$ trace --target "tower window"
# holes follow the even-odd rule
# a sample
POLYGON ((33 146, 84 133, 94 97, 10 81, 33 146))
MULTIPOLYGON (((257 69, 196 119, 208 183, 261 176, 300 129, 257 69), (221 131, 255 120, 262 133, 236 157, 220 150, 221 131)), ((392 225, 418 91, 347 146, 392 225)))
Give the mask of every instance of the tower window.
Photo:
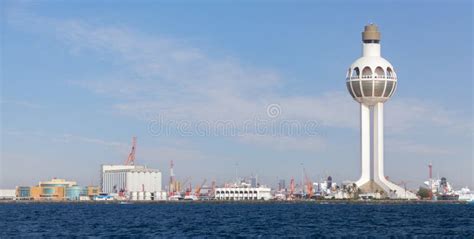
POLYGON ((388 97, 391 92, 394 85, 394 81, 387 81, 386 89, 385 90, 384 97, 388 97))
POLYGON ((354 99, 355 97, 355 96, 351 88, 350 82, 346 82, 346 85, 349 92, 354 99))
POLYGON ((357 97, 362 97, 361 89, 360 85, 360 81, 351 81, 352 87, 354 91, 354 93, 356 96, 357 97))
POLYGON ((360 74, 360 71, 358 67, 357 67, 353 69, 352 73, 351 78, 359 78, 360 74))
POLYGON ((374 96, 377 97, 381 97, 383 93, 385 86, 385 82, 387 81, 383 80, 375 80, 374 83, 374 96))
POLYGON ((372 80, 363 80, 362 83, 363 93, 365 97, 370 97, 372 96, 373 82, 372 80))
POLYGON ((365 67, 362 72, 362 78, 371 78, 372 74, 372 69, 371 71, 370 67, 365 67))
POLYGON ((387 77, 390 78, 394 77, 395 75, 393 71, 390 67, 387 67, 387 77))
POLYGON ((397 82, 395 82, 397 81, 393 82, 393 87, 394 89, 393 88, 391 95, 390 93, 390 97, 393 95, 396 90, 397 86, 397 82))
POLYGON ((381 68, 380 66, 375 69, 375 74, 376 78, 385 78, 385 73, 383 69, 382 70, 382 66, 381 68))

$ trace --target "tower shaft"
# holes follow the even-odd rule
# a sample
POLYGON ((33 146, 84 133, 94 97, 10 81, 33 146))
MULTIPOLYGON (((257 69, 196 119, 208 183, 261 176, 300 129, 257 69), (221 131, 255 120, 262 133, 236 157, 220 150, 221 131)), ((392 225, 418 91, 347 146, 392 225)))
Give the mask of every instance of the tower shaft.
POLYGON ((373 146, 374 168, 374 177, 376 181, 381 181, 385 179, 384 172, 384 132, 383 103, 377 103, 373 108, 373 114, 374 118, 373 127, 373 146))
POLYGON ((361 178, 355 183, 359 186, 362 185, 371 179, 371 173, 370 171, 371 167, 370 148, 371 150, 370 143, 370 110, 369 106, 364 104, 360 104, 360 108, 361 112, 360 113, 361 133, 360 137, 361 143, 361 178))
MULTIPOLYGON (((376 103, 375 105, 371 106, 361 103, 361 177, 356 183, 358 187, 362 189, 363 192, 385 192, 387 196, 394 196, 400 198, 406 198, 407 193, 406 190, 395 184, 389 181, 385 178, 384 171, 384 107, 383 103, 376 103), (371 110, 373 114, 371 118, 371 110)), ((412 198, 414 195, 410 195, 412 198)))

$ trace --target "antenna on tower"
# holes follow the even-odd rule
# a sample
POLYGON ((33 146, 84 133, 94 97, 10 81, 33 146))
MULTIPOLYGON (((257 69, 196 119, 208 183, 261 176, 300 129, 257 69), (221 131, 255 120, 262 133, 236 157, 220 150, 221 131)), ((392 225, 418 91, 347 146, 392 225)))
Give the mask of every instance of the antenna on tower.
POLYGON ((136 146, 136 142, 137 138, 135 136, 133 137, 132 138, 132 145, 131 152, 130 152, 128 157, 125 163, 125 165, 134 165, 135 159, 136 146))

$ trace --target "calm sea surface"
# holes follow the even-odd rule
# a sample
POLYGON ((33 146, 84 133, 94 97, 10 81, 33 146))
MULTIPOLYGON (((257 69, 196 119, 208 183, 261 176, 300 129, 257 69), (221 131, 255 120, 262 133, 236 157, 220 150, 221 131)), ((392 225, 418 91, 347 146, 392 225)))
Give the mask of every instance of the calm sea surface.
POLYGON ((474 238, 474 205, 416 205, 412 204, 400 205, 383 205, 333 204, 325 205, 310 203, 260 203, 256 204, 244 203, 178 203, 156 204, 96 204, 19 203, 15 204, 0 204, 0 238, 11 237, 120 237, 124 236, 131 237, 328 237, 348 237, 359 236, 377 238, 385 237, 394 238, 415 236, 419 238, 447 237, 474 238))

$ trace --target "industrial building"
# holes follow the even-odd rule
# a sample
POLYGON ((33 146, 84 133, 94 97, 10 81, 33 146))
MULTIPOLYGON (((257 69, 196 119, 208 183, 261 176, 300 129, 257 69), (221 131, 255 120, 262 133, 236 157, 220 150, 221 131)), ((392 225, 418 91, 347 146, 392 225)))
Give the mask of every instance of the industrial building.
POLYGON ((125 190, 125 181, 124 172, 137 168, 135 165, 101 165, 100 185, 100 189, 102 193, 117 193, 121 190, 125 190))
POLYGON ((101 192, 104 194, 110 194, 115 196, 121 200, 129 199, 132 200, 166 200, 167 196, 166 192, 162 192, 162 175, 160 171, 156 169, 150 169, 145 166, 135 165, 137 137, 133 137, 131 150, 124 164, 114 165, 101 165, 100 186, 101 192))
POLYGON ((53 178, 52 180, 43 182, 39 182, 38 186, 18 186, 16 189, 16 200, 48 200, 52 201, 75 200, 89 200, 99 193, 98 187, 92 186, 78 186, 76 182, 72 181, 68 181, 64 179, 53 178))
POLYGON ((14 189, 0 189, 0 200, 15 200, 16 196, 16 190, 14 189))
POLYGON ((156 169, 150 169, 144 166, 132 165, 101 165, 101 193, 117 194, 120 196, 127 197, 138 200, 145 200, 149 198, 162 197, 162 175, 160 171, 156 169))

